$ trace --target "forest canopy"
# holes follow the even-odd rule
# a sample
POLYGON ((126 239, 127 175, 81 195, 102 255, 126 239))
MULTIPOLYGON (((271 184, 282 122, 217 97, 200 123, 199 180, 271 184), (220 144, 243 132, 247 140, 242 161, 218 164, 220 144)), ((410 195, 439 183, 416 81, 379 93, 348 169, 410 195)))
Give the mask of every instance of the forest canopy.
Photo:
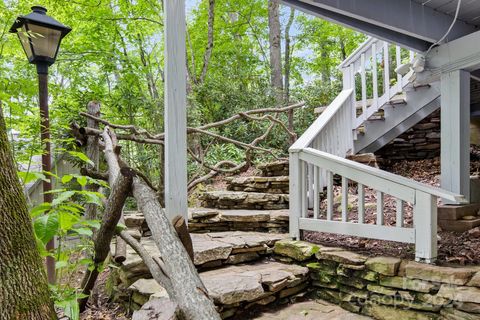
MULTIPOLYGON (((196 126, 221 120, 242 111, 282 105, 305 100, 307 106, 296 111, 293 127, 300 134, 313 119, 313 107, 327 105, 340 90, 340 75, 336 67, 365 37, 360 34, 283 6, 279 8, 279 28, 281 59, 281 83, 287 93, 287 101, 277 101, 271 85, 271 73, 268 2, 263 0, 248 1, 238 0, 187 0, 187 28, 188 126, 196 126)), ((120 124, 131 124, 156 133, 163 132, 163 1, 140 0, 134 1, 127 0, 111 1, 93 0, 71 1, 45 0, 40 4, 48 8, 48 14, 74 29, 63 41, 57 61, 50 69, 50 108, 53 136, 56 146, 72 144, 70 140, 66 140, 69 122, 79 121, 78 112, 85 111, 88 101, 99 101, 102 105, 102 118, 120 124)), ((28 161, 32 154, 40 154, 37 90, 35 67, 28 64, 18 39, 8 31, 16 16, 30 12, 31 1, 1 0, 0 5, 0 98, 11 137, 14 132, 19 132, 21 138, 13 145, 17 161, 28 161)), ((131 165, 149 174, 154 181, 161 176, 158 146, 141 146, 127 143, 124 153, 131 165)), ((212 165, 223 159, 241 161, 244 152, 241 148, 209 139, 195 137, 190 143, 203 150, 196 153, 203 156, 206 147, 210 144, 205 161, 212 165)), ((220 135, 248 142, 264 133, 269 123, 240 121, 216 129, 220 135)), ((275 128, 267 139, 260 143, 275 149, 277 153, 285 155, 289 142, 287 134, 275 128)), ((198 165, 193 160, 189 166, 190 175, 198 171, 198 165)))

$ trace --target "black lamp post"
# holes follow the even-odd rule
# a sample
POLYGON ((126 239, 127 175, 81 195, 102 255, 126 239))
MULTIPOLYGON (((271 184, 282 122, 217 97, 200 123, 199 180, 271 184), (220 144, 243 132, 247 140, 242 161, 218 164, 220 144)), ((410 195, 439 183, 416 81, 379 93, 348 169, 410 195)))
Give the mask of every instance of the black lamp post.
MULTIPOLYGON (((69 33, 71 29, 46 14, 47 10, 43 7, 39 6, 33 6, 30 14, 23 16, 19 16, 11 27, 10 32, 17 34, 27 57, 30 63, 35 64, 37 69, 39 85, 39 100, 41 123, 41 139, 43 147, 42 160, 42 169, 46 172, 51 172, 51 152, 48 101, 48 67, 55 62, 61 41, 65 35, 69 33)), ((48 279, 50 283, 55 283, 55 260, 51 257, 47 257, 46 262, 48 279)), ((45 193, 53 189, 50 181, 43 181, 44 202, 52 203, 52 193, 45 193)), ((54 249, 54 243, 52 239, 47 245, 47 249, 54 249)))

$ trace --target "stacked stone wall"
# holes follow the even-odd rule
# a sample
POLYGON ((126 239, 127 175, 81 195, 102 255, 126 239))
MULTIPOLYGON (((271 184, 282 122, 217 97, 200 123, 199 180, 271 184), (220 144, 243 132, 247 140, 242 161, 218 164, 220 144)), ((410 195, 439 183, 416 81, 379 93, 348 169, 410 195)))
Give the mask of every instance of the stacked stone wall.
POLYGON ((379 150, 374 153, 387 163, 390 161, 407 160, 430 159, 440 156, 440 110, 437 110, 420 122, 399 136, 379 150))
POLYGON ((476 320, 480 319, 480 267, 445 267, 425 264, 389 257, 369 257, 337 248, 324 247, 301 241, 283 240, 276 243, 274 250, 278 259, 296 264, 306 265, 310 271, 311 284, 317 297, 339 305, 350 311, 370 316, 376 319, 431 319, 454 320, 459 319, 476 320))

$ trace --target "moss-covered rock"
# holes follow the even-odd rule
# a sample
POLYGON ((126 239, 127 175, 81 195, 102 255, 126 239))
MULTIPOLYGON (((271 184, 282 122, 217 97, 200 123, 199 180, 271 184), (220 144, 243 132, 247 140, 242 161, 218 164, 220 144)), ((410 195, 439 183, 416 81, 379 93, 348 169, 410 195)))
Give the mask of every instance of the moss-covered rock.
POLYGON ((403 277, 390 277, 382 276, 379 281, 380 285, 384 286, 413 291, 427 293, 438 290, 439 286, 433 283, 421 280, 405 278, 403 277))
POLYGON ((462 302, 480 303, 480 288, 459 286, 454 286, 443 284, 440 289, 437 295, 444 298, 462 302))
POLYGON ((440 312, 440 314, 444 317, 441 319, 450 320, 480 320, 480 315, 478 314, 472 314, 458 310, 454 308, 443 308, 440 312))
POLYGON ((347 251, 339 251, 321 250, 315 254, 318 260, 329 260, 344 264, 357 265, 362 265, 367 259, 367 257, 353 252, 347 251))
POLYGON ((298 261, 304 261, 310 259, 315 253, 319 251, 319 246, 308 242, 302 241, 291 240, 285 239, 287 240, 282 240, 275 243, 274 250, 275 254, 286 256, 294 259, 298 261))
POLYGON ((406 276, 409 278, 419 279, 429 281, 437 282, 460 285, 464 285, 471 279, 475 272, 475 270, 468 268, 462 268, 442 267, 431 265, 419 263, 415 263, 411 262, 406 267, 406 276))
POLYGON ((397 294, 397 290, 392 289, 387 287, 382 286, 373 284, 369 284, 368 283, 367 288, 368 291, 384 295, 390 296, 394 296, 397 294))
POLYGON ((394 276, 396 275, 401 262, 401 259, 389 257, 374 257, 368 259, 365 263, 366 267, 370 270, 374 271, 380 274, 390 276, 394 276))

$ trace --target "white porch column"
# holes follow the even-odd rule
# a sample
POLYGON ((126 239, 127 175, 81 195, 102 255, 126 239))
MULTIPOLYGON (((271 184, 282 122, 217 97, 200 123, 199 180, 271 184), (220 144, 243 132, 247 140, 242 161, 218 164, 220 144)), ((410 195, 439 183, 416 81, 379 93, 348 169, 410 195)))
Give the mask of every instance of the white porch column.
POLYGON ((470 198, 470 174, 469 170, 470 162, 469 156, 470 136, 470 72, 462 70, 455 70, 441 74, 441 187, 447 190, 464 195, 467 200, 470 198))
POLYGON ((186 125, 186 58, 185 35, 186 31, 185 4, 185 0, 164 0, 164 16, 165 60, 165 149, 165 208, 167 216, 171 219, 177 215, 183 215, 187 220, 187 148, 186 125))

